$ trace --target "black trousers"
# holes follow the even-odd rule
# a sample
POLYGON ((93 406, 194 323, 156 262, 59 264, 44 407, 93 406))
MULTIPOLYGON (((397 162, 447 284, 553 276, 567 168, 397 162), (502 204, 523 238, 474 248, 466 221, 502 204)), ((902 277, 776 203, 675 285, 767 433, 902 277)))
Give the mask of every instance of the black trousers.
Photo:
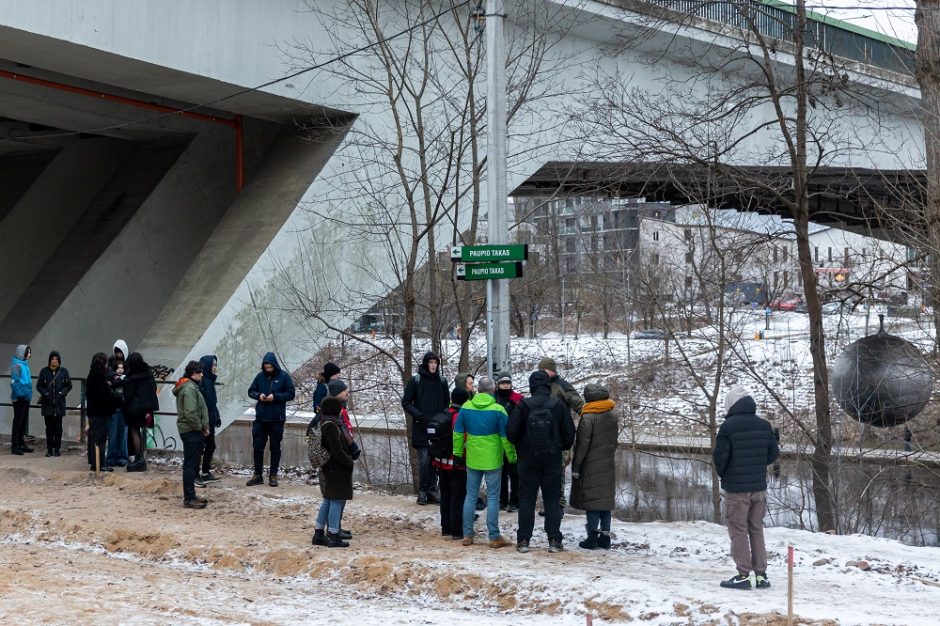
POLYGON ((107 451, 106 446, 108 438, 108 428, 110 417, 102 417, 88 416, 89 433, 87 441, 88 461, 92 470, 101 469, 96 466, 96 459, 100 457, 100 461, 102 466, 104 465, 107 451), (99 451, 99 456, 96 458, 96 445, 99 451))
POLYGON ((434 490, 437 485, 438 474, 437 469, 432 464, 432 457, 430 456, 429 447, 426 446, 422 447, 416 447, 416 451, 419 474, 419 493, 425 495, 434 490))
POLYGON ((11 443, 14 450, 25 447, 26 425, 28 421, 29 403, 30 399, 18 399, 12 402, 13 408, 13 416, 11 436, 11 443))
POLYGON ((63 416, 44 416, 46 435, 46 441, 47 451, 60 450, 63 431, 63 416))
POLYGON ((508 460, 504 455, 503 471, 501 477, 500 506, 504 508, 509 505, 518 507, 519 502, 518 481, 518 473, 516 464, 510 464, 508 460))
POLYGON ((453 469, 449 471, 443 470, 438 472, 439 476, 440 496, 440 514, 442 534, 457 537, 463 537, 463 507, 466 496, 466 486, 467 476, 466 471, 453 469))
POLYGON ((184 450, 184 458, 182 470, 182 474, 184 497, 184 502, 196 500, 195 481, 199 463, 203 451, 204 437, 202 432, 196 431, 185 432, 180 434, 184 450))
POLYGON ((270 439, 270 462, 269 475, 274 477, 278 474, 281 451, 281 445, 284 429, 284 422, 276 421, 263 421, 255 420, 252 427, 254 462, 254 473, 261 476, 263 472, 264 451, 267 444, 270 439))
POLYGON ((545 530, 549 540, 563 540, 560 529, 561 517, 561 509, 558 505, 561 494, 563 475, 563 468, 560 456, 556 459, 542 460, 520 458, 517 464, 519 493, 519 510, 517 540, 530 540, 533 532, 535 516, 536 497, 540 488, 545 511, 545 530))
POLYGON ((210 471, 214 453, 216 449, 215 434, 215 428, 214 426, 210 428, 210 434, 204 438, 204 445, 202 454, 201 469, 201 474, 208 474, 210 471))

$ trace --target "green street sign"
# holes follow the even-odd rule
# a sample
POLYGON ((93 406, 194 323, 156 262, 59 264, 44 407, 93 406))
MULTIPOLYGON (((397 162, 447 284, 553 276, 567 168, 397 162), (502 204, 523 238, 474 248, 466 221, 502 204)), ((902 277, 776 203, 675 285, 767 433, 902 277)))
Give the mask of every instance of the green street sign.
POLYGON ((491 244, 489 245, 467 246, 453 246, 451 250, 451 261, 456 262, 467 262, 471 263, 482 262, 509 261, 523 261, 528 259, 528 244, 491 244))
POLYGON ((478 263, 456 266, 456 275, 458 280, 480 280, 517 278, 523 276, 523 264, 520 262, 512 262, 508 263, 478 263))

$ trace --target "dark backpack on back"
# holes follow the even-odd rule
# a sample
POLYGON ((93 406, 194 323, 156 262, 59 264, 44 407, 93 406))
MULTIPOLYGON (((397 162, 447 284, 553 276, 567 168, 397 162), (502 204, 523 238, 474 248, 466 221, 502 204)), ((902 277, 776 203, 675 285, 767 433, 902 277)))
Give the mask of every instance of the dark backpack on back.
POLYGON ((436 414, 428 421, 427 430, 427 434, 429 442, 429 453, 431 457, 447 459, 453 454, 453 431, 452 426, 453 418, 449 410, 436 414))
POLYGON ((529 399, 525 400, 529 411, 528 417, 525 427, 525 443, 528 450, 535 458, 547 458, 560 453, 558 441, 560 439, 556 435, 557 425, 552 410, 560 400, 556 398, 549 398, 542 403, 536 405, 529 399))

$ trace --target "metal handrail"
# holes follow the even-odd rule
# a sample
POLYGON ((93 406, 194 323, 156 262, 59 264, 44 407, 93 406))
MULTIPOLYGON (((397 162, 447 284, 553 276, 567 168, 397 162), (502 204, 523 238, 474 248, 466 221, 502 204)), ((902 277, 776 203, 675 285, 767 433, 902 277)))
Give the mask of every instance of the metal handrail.
MULTIPOLYGON (((915 52, 913 44, 899 41, 893 43, 886 38, 880 39, 877 33, 865 34, 824 16, 809 12, 807 16, 807 31, 804 35, 804 45, 842 58, 913 76, 915 69, 915 52)), ((702 19, 743 29, 750 29, 752 24, 759 34, 771 38, 792 42, 797 28, 797 16, 793 8, 782 3, 755 0, 750 2, 746 0, 641 0, 650 4, 702 19), (744 16, 747 10, 751 10, 750 21, 744 16)))

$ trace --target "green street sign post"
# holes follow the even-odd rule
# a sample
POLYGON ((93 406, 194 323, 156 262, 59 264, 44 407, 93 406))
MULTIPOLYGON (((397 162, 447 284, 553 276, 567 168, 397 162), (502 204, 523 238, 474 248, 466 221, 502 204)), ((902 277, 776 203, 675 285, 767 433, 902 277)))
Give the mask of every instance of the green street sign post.
POLYGON ((456 267, 456 276, 458 280, 480 280, 503 279, 517 278, 523 276, 523 264, 520 262, 511 262, 507 263, 483 263, 461 264, 456 267))
POLYGON ((528 244, 491 244, 489 245, 465 246, 452 246, 451 251, 451 261, 456 262, 471 263, 505 261, 523 261, 528 259, 528 244))

